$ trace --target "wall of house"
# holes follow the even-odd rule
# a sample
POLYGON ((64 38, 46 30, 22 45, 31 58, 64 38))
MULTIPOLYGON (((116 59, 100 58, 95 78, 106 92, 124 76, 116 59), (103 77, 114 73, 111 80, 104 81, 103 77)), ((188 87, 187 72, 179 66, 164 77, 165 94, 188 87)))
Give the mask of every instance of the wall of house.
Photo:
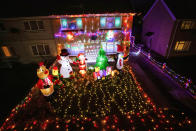
MULTIPOLYGON (((82 17, 83 28, 83 32, 84 30, 88 33, 97 33, 98 31, 101 32, 106 32, 109 30, 101 30, 100 27, 100 17, 98 16, 92 16, 90 17, 82 17)), ((121 18, 122 25, 120 29, 120 31, 132 31, 133 17, 132 15, 124 15, 126 16, 121 16, 122 20, 121 18), (126 20, 126 24, 125 22, 126 20)), ((63 38, 58 38, 56 39, 57 43, 71 43, 76 42, 80 40, 81 41, 88 41, 90 37, 88 35, 84 34, 85 35, 74 36, 74 39, 70 41, 69 39, 63 38)), ((59 32, 61 27, 60 22, 60 18, 57 18, 53 20, 53 28, 55 33, 57 33, 59 32)), ((116 37, 116 40, 122 41, 124 37, 122 32, 120 32, 118 36, 120 37, 116 37)), ((98 38, 97 39, 105 41, 105 36, 103 37, 98 36, 98 38)), ((106 15, 104 15, 102 16, 108 17, 110 17, 106 15)), ((68 31, 71 32, 78 32, 76 31, 68 31)), ((115 16, 119 16, 121 15, 117 15, 115 16)), ((63 33, 66 34, 66 33, 67 32, 63 33)), ((67 18, 66 16, 65 18, 67 18)), ((119 30, 118 28, 117 30, 119 30)))
POLYGON ((163 56, 166 56, 168 45, 172 31, 173 27, 175 21, 174 20, 169 13, 163 4, 162 1, 158 1, 156 4, 149 13, 143 20, 143 24, 142 39, 146 46, 155 52, 163 56), (152 37, 151 47, 150 44, 150 40, 151 38, 144 35, 148 32, 154 32, 154 34, 152 37))
POLYGON ((177 20, 177 24, 175 36, 174 37, 172 42, 171 40, 171 48, 170 52, 167 53, 169 54, 168 57, 184 56, 195 55, 196 55, 196 19, 192 19, 189 21, 193 21, 195 23, 195 27, 193 29, 183 30, 181 28, 182 22, 184 21, 182 18, 181 20, 177 20), (177 41, 191 41, 191 43, 189 49, 190 50, 184 51, 175 51, 175 46, 177 41))
MULTIPOLYGON (((91 37, 86 34, 78 36, 74 36, 74 40, 71 41, 67 39, 61 38, 55 38, 54 35, 59 32, 61 27, 60 20, 61 17, 49 16, 45 16, 41 17, 34 17, 12 18, 8 18, 0 19, 0 23, 4 23, 3 24, 6 29, 5 31, 0 31, 0 47, 5 46, 11 47, 15 50, 16 54, 15 58, 17 57, 18 61, 24 63, 38 62, 52 57, 56 57, 57 53, 57 45, 60 44, 68 44, 72 42, 84 41, 85 38, 86 42, 91 37), (33 54, 32 45, 36 45, 34 44, 47 44, 49 45, 50 55, 44 56, 35 55, 33 54), (38 30, 34 31, 30 30, 25 30, 24 22, 26 21, 43 21, 44 29, 42 30, 38 30), (10 31, 14 28, 15 32, 10 31)), ((90 16, 86 17, 82 17, 83 26, 83 30, 85 28, 88 33, 90 32, 94 33, 98 31, 100 26, 100 17, 98 16, 90 16)), ((132 31, 132 29, 133 15, 127 14, 123 16, 122 17, 122 27, 119 31, 132 31)), ((121 34, 115 39, 118 41, 126 41, 121 45, 125 46, 130 45, 130 43, 126 42, 128 40, 124 37, 123 36, 123 32, 118 33, 121 34)), ((105 36, 98 39, 103 41, 105 40, 105 36)), ((9 58, 4 56, 0 56, 0 57, 4 59, 9 58)), ((105 13, 102 15, 107 17, 105 13)), ((108 30, 106 30, 101 31, 104 32, 108 30)), ((122 15, 118 15, 116 16, 120 16, 122 15)), ((66 16, 69 17, 71 16, 66 16)), ((13 57, 8 57, 11 58, 13 57)))
MULTIPOLYGON (((7 29, 4 31, 0 31, 0 45, 1 47, 4 46, 12 47, 15 51, 16 52, 16 56, 13 56, 14 58, 17 57, 19 62, 26 63, 37 62, 41 60, 51 58, 49 57, 54 57, 57 55, 53 29, 52 23, 52 19, 48 18, 32 17, 29 17, 25 18, 18 18, 2 19, 0 22, 4 24, 4 27, 7 29), (32 51, 32 47, 30 47, 34 44, 44 44, 42 43, 50 45, 49 46, 50 51, 50 55, 46 56, 35 56, 32 51), (34 21, 35 20, 39 20, 43 21, 44 29, 45 30, 30 31, 26 31, 24 25, 24 21, 30 21, 30 20, 34 21), (17 30, 17 32, 13 32, 11 31, 13 28, 17 30)), ((2 58, 5 59, 5 58, 6 57, 2 58)))
MULTIPOLYGON (((61 16, 63 17, 56 18, 53 22, 54 28, 53 26, 54 31, 58 34, 62 34, 64 36, 62 37, 58 37, 55 39, 57 46, 57 53, 60 54, 61 49, 66 47, 72 56, 76 56, 80 52, 85 53, 86 56, 90 62, 94 62, 96 59, 98 52, 99 49, 102 44, 107 45, 112 45, 111 51, 109 48, 104 48, 104 49, 108 55, 114 53, 115 53, 117 45, 117 44, 121 44, 124 50, 125 56, 128 55, 129 51, 130 43, 130 32, 132 32, 133 16, 134 15, 127 14, 125 15, 115 14, 109 15, 111 14, 102 14, 104 15, 92 16, 85 15, 87 16, 81 17, 82 19, 82 34, 77 34, 78 31, 74 31, 72 30, 66 31, 66 29, 62 30, 61 31, 60 18, 63 18, 69 20, 71 16, 65 17, 61 16), (112 29, 115 33, 115 37, 113 41, 112 42, 107 41, 106 38, 107 32, 111 30, 107 29, 103 29, 105 28, 100 29, 100 17, 121 17, 121 26, 120 28, 112 29), (95 41, 91 39, 91 35, 92 33, 96 34, 97 37, 95 41), (71 34, 73 35, 73 39, 71 40, 65 35, 71 34), (129 32, 126 34, 123 32, 125 31, 129 32), (78 48, 73 49, 75 45, 78 48), (100 32, 101 34, 98 33, 100 32)), ((104 47, 108 47, 110 46, 106 46, 104 47)))

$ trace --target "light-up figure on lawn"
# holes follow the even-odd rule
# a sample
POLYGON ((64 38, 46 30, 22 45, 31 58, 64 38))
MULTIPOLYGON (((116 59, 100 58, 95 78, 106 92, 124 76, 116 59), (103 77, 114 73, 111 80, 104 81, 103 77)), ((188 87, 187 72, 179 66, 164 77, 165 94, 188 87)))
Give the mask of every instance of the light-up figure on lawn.
POLYGON ((129 55, 128 54, 125 58, 124 56, 122 47, 119 45, 117 45, 117 58, 115 58, 116 63, 116 67, 118 70, 122 70, 123 66, 123 64, 124 60, 128 58, 129 55))
POLYGON ((39 69, 37 69, 37 75, 39 79, 36 85, 40 90, 44 96, 48 96, 52 94, 54 92, 52 79, 53 79, 52 75, 49 75, 49 70, 45 67, 43 62, 40 62, 39 65, 39 69))
POLYGON ((73 70, 70 64, 70 61, 72 64, 72 60, 69 58, 69 54, 67 50, 68 49, 62 49, 61 52, 60 56, 60 60, 57 61, 61 64, 60 73, 62 76, 63 74, 63 78, 69 78, 70 76, 73 72, 73 70))
POLYGON ((95 67, 99 67, 100 70, 104 70, 102 69, 106 70, 106 67, 109 66, 108 61, 108 59, 105 52, 102 47, 99 49, 98 55, 96 59, 96 62, 95 67))
POLYGON ((86 73, 86 62, 87 58, 85 57, 83 53, 79 53, 78 55, 77 62, 79 65, 79 69, 80 69, 79 73, 84 77, 86 73))

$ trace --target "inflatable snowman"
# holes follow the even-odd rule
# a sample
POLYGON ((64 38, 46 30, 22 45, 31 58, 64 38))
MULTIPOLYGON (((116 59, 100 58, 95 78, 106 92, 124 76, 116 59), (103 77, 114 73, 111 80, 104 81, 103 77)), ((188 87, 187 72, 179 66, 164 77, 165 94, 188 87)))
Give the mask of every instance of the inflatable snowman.
POLYGON ((70 76, 73 72, 72 68, 70 64, 70 61, 72 64, 73 61, 69 58, 69 54, 67 50, 68 49, 62 49, 61 52, 60 56, 60 60, 57 61, 61 64, 60 73, 62 76, 63 74, 63 78, 69 78, 70 76))

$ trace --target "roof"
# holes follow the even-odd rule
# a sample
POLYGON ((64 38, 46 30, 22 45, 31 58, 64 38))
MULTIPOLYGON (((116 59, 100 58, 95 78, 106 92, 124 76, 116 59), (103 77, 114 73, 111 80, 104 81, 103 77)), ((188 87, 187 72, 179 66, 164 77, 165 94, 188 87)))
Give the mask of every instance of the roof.
MULTIPOLYGON (((196 17, 195 13, 196 11, 195 5, 194 4, 194 0, 162 0, 160 1, 165 1, 164 2, 166 5, 166 9, 168 6, 169 10, 168 9, 169 13, 170 13, 170 10, 172 14, 170 14, 172 16, 173 15, 176 17, 174 18, 181 19, 195 19, 196 17)), ((148 13, 147 11, 146 15, 150 12, 151 8, 156 5, 157 1, 158 1, 160 0, 154 0, 154 5, 153 3, 150 9, 149 7, 148 13)))

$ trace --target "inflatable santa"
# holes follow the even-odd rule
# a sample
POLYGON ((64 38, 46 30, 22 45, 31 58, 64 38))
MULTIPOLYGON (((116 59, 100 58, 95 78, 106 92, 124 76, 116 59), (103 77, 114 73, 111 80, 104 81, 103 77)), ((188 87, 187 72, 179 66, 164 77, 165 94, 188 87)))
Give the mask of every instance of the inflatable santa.
POLYGON ((77 58, 76 59, 76 63, 74 61, 73 64, 77 64, 79 65, 79 73, 84 77, 86 73, 86 61, 87 59, 84 55, 84 53, 79 53, 77 58))

